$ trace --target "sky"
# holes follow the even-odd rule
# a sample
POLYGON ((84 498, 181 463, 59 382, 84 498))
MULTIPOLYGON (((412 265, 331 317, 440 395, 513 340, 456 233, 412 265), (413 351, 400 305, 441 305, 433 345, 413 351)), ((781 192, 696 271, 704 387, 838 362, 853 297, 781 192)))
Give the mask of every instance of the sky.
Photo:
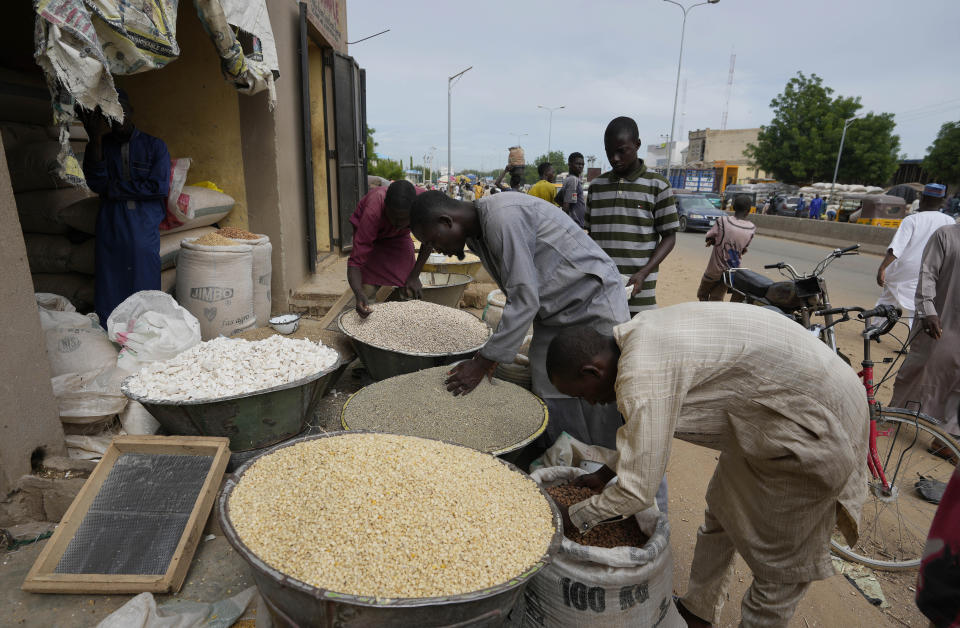
MULTIPOLYGON (((378 154, 419 164, 433 151, 438 168, 447 165, 447 77, 473 66, 452 88, 452 161, 454 169, 502 167, 518 137, 529 162, 550 149, 594 155, 607 168, 602 141, 603 129, 612 118, 624 114, 637 120, 643 145, 660 143, 670 134, 682 19, 682 9, 662 0, 592 0, 586 2, 527 0, 473 2, 412 0, 347 0, 349 42, 389 28, 391 32, 349 46, 349 52, 366 71, 368 125, 374 128, 378 154), (558 107, 550 126, 548 112, 537 106, 558 107)), ((922 158, 944 122, 960 119, 960 0, 724 0, 691 9, 687 17, 675 138, 685 139, 689 130, 720 127, 726 99, 731 52, 737 56, 728 109, 727 129, 758 127, 771 121, 770 102, 799 71, 818 74, 838 95, 862 97, 863 112, 894 112, 902 150, 910 158, 922 158)))

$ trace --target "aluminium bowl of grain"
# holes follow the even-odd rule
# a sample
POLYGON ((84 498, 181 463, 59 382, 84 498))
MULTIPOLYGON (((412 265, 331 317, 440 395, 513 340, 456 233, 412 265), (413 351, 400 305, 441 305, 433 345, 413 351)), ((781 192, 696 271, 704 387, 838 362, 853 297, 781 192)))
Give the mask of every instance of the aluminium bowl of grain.
MULTIPOLYGON (((294 371, 288 365, 284 373, 287 381, 279 380, 269 387, 243 390, 201 398, 180 398, 176 395, 166 396, 161 391, 145 389, 140 378, 145 371, 162 368, 168 364, 175 364, 188 378, 192 372, 180 363, 207 365, 199 355, 212 344, 230 348, 235 343, 258 347, 263 351, 290 359, 289 343, 310 343, 306 340, 291 340, 284 336, 274 336, 251 343, 243 340, 220 338, 202 343, 165 362, 157 362, 124 379, 120 390, 128 399, 141 403, 170 435, 224 436, 230 439, 230 451, 234 453, 260 449, 274 445, 303 432, 314 415, 317 405, 341 365, 340 354, 331 348, 321 347, 325 358, 311 368, 294 371)), ((214 365, 225 371, 232 369, 249 370, 249 363, 239 358, 229 361, 224 358, 214 365)), ((239 380, 238 375, 227 373, 222 379, 232 383, 239 380)), ((173 379, 168 383, 182 393, 181 385, 173 379)))
POLYGON ((218 518, 228 542, 252 567, 253 577, 272 617, 280 625, 308 627, 500 626, 514 607, 529 580, 545 566, 560 547, 562 528, 559 511, 543 490, 518 468, 489 454, 437 440, 370 432, 331 432, 286 442, 247 462, 226 479, 217 501, 218 518))
POLYGON ((419 276, 422 286, 423 300, 441 305, 457 308, 462 296, 467 286, 473 281, 473 277, 464 274, 437 272, 421 272, 419 276))
POLYGON ((372 378, 376 381, 437 366, 447 365, 471 357, 483 347, 492 333, 487 324, 468 312, 420 300, 374 303, 372 313, 362 320, 353 309, 345 311, 338 319, 339 330, 351 339, 358 355, 372 378))
POLYGON ((447 391, 444 384, 449 367, 437 367, 394 377, 366 386, 350 396, 344 404, 341 413, 341 426, 346 430, 374 431, 438 439, 501 456, 517 451, 532 442, 545 431, 548 421, 548 407, 539 397, 518 385, 498 379, 490 381, 486 378, 468 395, 454 396, 447 391))

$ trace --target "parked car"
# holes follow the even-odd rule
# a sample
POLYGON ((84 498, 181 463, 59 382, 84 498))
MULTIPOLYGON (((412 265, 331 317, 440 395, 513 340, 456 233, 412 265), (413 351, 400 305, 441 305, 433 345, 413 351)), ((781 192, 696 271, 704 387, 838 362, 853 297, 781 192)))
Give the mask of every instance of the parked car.
POLYGON ((699 194, 676 194, 675 198, 679 217, 679 230, 683 232, 696 229, 709 230, 720 216, 728 215, 722 210, 718 209, 706 198, 699 194))
POLYGON ((791 197, 779 195, 773 199, 769 213, 775 215, 797 217, 799 216, 798 209, 799 201, 799 197, 791 197))
POLYGON ((721 196, 714 192, 708 192, 700 191, 694 194, 702 196, 712 203, 716 209, 722 209, 723 200, 721 196))

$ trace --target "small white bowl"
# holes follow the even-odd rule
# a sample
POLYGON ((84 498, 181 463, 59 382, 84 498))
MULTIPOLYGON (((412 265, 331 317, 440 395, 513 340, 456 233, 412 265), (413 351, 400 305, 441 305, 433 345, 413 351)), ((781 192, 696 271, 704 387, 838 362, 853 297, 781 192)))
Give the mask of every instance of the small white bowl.
POLYGON ((301 315, 299 314, 292 313, 290 314, 279 315, 269 319, 270 326, 277 332, 284 335, 288 335, 294 333, 298 328, 301 315))

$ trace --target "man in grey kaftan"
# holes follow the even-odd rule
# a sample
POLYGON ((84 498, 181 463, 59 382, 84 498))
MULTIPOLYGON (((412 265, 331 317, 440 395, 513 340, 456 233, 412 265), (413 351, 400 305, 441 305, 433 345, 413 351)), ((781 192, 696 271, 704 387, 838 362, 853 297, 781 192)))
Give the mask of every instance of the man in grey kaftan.
MULTIPOLYGON (((547 447, 564 431, 582 442, 613 447, 622 419, 614 403, 593 407, 583 401, 562 395, 550 382, 545 371, 546 350, 553 337, 565 326, 586 325, 608 335, 614 326, 629 320, 626 292, 616 265, 574 221, 551 204, 531 195, 503 194, 481 198, 472 203, 457 202, 429 192, 422 194, 413 205, 410 228, 418 239, 447 254, 461 254, 465 242, 478 257, 507 298, 499 326, 477 357, 465 365, 467 371, 488 372, 493 363, 512 363, 532 323, 534 331, 529 353, 533 392, 546 401, 550 415, 546 441, 540 444, 547 447)), ((455 372, 447 388, 456 393, 468 393, 477 384, 455 372)))

